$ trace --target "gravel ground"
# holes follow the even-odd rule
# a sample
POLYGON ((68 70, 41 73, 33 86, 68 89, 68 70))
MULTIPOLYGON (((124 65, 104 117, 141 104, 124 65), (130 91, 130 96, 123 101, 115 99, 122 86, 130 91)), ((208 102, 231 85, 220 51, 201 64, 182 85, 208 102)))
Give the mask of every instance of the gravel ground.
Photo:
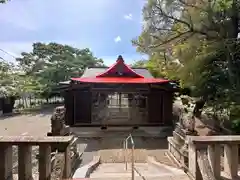
MULTIPOLYGON (((50 118, 53 111, 53 109, 49 109, 38 113, 26 115, 18 115, 6 117, 1 117, 0 120, 0 136, 45 136, 48 134, 46 133, 50 131, 50 118)), ((39 173, 38 172, 38 159, 37 161, 36 156, 38 153, 38 147, 33 145, 32 150, 32 158, 33 174, 39 173)), ((13 146, 13 173, 16 174, 18 173, 18 161, 17 163, 18 155, 18 150, 17 146, 13 146)))
POLYGON ((52 109, 51 112, 49 109, 49 111, 32 114, 26 115, 19 115, 7 117, 1 117, 0 120, 0 136, 45 136, 48 134, 46 133, 50 131, 50 118, 52 113, 52 109))

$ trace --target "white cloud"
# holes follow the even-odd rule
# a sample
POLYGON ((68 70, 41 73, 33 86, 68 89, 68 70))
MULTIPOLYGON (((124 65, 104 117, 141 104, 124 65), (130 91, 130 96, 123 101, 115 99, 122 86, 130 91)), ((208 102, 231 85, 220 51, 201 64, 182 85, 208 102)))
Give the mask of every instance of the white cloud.
POLYGON ((132 20, 133 17, 131 13, 127 15, 124 15, 124 18, 128 20, 132 20))
POLYGON ((120 36, 116 36, 118 37, 114 38, 114 41, 117 43, 121 41, 121 37, 120 36))

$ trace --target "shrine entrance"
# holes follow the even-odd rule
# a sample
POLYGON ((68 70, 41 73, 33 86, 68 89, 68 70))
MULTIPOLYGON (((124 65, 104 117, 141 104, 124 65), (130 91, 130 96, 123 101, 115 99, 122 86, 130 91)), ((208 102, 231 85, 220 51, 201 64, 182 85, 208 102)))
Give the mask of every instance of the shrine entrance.
POLYGON ((95 98, 93 103, 92 112, 92 123, 109 125, 107 124, 134 124, 143 123, 141 124, 147 123, 148 119, 147 120, 148 115, 147 106, 147 99, 145 95, 140 93, 124 93, 120 92, 108 93, 101 93, 95 92, 94 95, 95 98))

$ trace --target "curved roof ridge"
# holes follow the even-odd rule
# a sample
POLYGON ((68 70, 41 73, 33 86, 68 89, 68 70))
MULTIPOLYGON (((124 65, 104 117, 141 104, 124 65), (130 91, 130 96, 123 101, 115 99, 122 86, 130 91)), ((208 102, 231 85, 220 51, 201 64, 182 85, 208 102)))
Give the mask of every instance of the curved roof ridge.
POLYGON ((125 64, 123 59, 121 55, 120 55, 115 63, 111 66, 104 72, 97 75, 96 77, 104 77, 108 76, 108 78, 110 74, 114 72, 117 73, 115 72, 122 73, 127 72, 132 74, 134 76, 138 78, 143 78, 145 77, 141 75, 134 71, 132 68, 125 64), (122 71, 125 71, 123 72, 119 72, 118 67, 122 67, 122 71))

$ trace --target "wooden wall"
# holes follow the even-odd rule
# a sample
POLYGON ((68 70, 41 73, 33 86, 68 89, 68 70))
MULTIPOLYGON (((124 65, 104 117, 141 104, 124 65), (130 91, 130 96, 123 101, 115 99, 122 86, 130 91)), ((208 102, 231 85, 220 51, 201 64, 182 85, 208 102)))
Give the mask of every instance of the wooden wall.
MULTIPOLYGON (((91 124, 92 120, 92 103, 94 98, 92 94, 91 87, 88 86, 84 88, 80 87, 75 87, 66 91, 65 96, 66 120, 66 124, 73 126, 76 124, 91 124)), ((154 88, 150 88, 148 93, 146 94, 147 98, 148 123, 153 124, 172 125, 172 118, 173 96, 173 92, 169 91, 165 89, 154 88)))
POLYGON ((74 98, 73 93, 71 90, 68 90, 64 92, 64 102, 66 111, 65 116, 65 122, 66 124, 72 126, 70 125, 74 125, 74 111, 73 102, 74 98))
POLYGON ((164 120, 164 124, 169 125, 173 125, 173 99, 174 95, 173 92, 169 92, 165 91, 163 94, 163 104, 164 102, 163 109, 164 114, 163 116, 164 120))
POLYGON ((172 124, 172 104, 173 106, 172 99, 173 95, 171 92, 163 91, 165 90, 161 90, 150 93, 148 96, 148 113, 149 123, 156 123, 170 125, 172 124))
POLYGON ((91 118, 92 98, 92 94, 89 88, 85 88, 81 89, 70 89, 66 91, 65 90, 64 97, 66 112, 65 118, 66 124, 71 126, 75 124, 86 123, 91 123, 91 118))

